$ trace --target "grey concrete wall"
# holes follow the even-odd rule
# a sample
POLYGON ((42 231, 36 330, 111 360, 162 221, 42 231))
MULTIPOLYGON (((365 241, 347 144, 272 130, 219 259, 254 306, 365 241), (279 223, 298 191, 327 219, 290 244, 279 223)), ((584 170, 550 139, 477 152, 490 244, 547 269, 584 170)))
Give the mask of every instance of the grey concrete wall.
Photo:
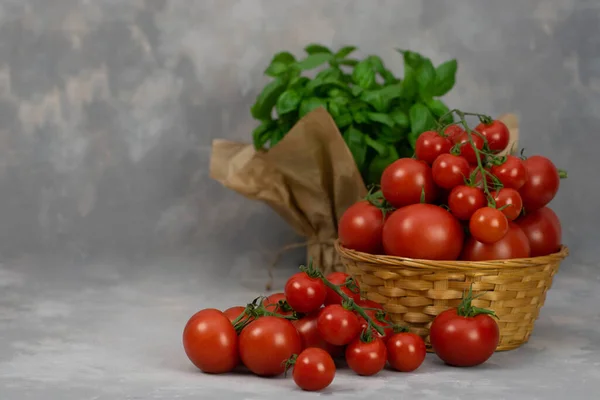
POLYGON ((253 124, 248 109, 265 81, 261 74, 272 53, 284 49, 299 53, 306 43, 316 41, 329 45, 356 44, 365 53, 379 54, 397 72, 402 66, 394 47, 417 49, 438 62, 455 56, 460 62, 457 87, 445 100, 457 107, 494 114, 517 112, 521 117, 523 142, 529 153, 546 153, 570 173, 553 205, 563 220, 565 242, 571 246, 576 262, 597 262, 600 191, 597 154, 600 148, 600 4, 597 0, 412 1, 408 0, 285 0, 0 0, 0 257, 9 258, 32 254, 62 254, 85 258, 112 255, 137 256, 186 252, 197 253, 207 249, 273 249, 296 238, 289 228, 267 207, 250 202, 212 182, 207 175, 211 139, 219 137, 248 141, 253 124))

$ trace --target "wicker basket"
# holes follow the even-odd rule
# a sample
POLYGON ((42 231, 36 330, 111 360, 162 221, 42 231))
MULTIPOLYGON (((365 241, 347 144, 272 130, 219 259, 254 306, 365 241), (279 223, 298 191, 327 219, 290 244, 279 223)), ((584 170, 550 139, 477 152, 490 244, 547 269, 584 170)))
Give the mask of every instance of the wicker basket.
POLYGON ((405 325, 425 339, 429 351, 429 326, 436 315, 450 307, 458 306, 465 290, 473 283, 473 294, 486 292, 472 302, 475 306, 488 308, 496 311, 500 332, 498 351, 514 349, 527 342, 551 284, 561 262, 568 254, 568 248, 563 246, 558 253, 542 257, 479 262, 419 260, 363 253, 347 249, 336 242, 336 248, 348 272, 358 280, 363 296, 382 305, 394 323, 405 325))

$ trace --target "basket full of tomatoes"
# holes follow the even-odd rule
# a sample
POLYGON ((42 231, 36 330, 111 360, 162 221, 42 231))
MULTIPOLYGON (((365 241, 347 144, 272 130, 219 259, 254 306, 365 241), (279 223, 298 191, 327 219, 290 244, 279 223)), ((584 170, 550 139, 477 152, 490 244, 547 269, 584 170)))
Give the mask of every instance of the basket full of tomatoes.
POLYGON ((515 349, 528 340, 559 265, 568 254, 568 249, 562 242, 561 224, 556 214, 548 205, 556 195, 565 172, 557 168, 549 158, 539 155, 526 157, 508 149, 511 134, 504 123, 485 115, 452 110, 450 114, 458 121, 439 126, 437 130, 424 132, 417 139, 414 157, 399 159, 384 169, 378 191, 372 190, 366 198, 348 208, 339 221, 336 248, 347 270, 359 283, 363 296, 382 305, 394 323, 406 325, 429 342, 430 326, 436 316, 447 309, 458 306, 466 290, 472 288, 474 295, 473 306, 493 310, 497 316, 500 338, 497 350, 515 349), (470 128, 467 118, 478 118, 478 125, 470 128))

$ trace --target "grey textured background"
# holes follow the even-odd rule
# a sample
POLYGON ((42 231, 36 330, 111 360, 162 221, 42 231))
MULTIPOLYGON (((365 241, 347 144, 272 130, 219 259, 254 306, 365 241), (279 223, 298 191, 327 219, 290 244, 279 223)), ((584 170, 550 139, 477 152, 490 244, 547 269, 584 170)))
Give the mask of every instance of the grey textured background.
MULTIPOLYGON (((358 382, 351 374, 342 375, 336 387, 340 398, 363 398, 368 394, 400 393, 438 399, 468 398, 588 398, 597 387, 600 344, 598 241, 600 190, 597 168, 600 133, 600 3, 596 0, 410 1, 384 0, 0 0, 0 317, 0 399, 219 399, 227 391, 241 399, 289 396, 290 380, 247 380, 201 376, 191 369, 180 348, 180 332, 187 318, 200 307, 224 307, 245 302, 262 290, 269 254, 297 237, 267 206, 250 202, 208 179, 208 163, 213 137, 249 141, 253 126, 248 107, 267 80, 261 75, 273 52, 286 49, 299 54, 306 44, 314 41, 333 46, 355 44, 365 53, 380 55, 396 72, 402 69, 395 47, 418 50, 438 63, 454 56, 460 61, 457 86, 446 99, 451 106, 496 115, 511 111, 520 114, 522 142, 530 154, 546 154, 570 174, 552 205, 563 221, 564 239, 572 254, 563 266, 530 344, 514 352, 495 355, 492 362, 474 372, 445 368, 429 358, 421 373, 398 378, 389 371, 374 379, 358 382), (201 391, 211 387, 216 398, 201 391)), ((277 274, 279 285, 302 256, 301 250, 277 274)))

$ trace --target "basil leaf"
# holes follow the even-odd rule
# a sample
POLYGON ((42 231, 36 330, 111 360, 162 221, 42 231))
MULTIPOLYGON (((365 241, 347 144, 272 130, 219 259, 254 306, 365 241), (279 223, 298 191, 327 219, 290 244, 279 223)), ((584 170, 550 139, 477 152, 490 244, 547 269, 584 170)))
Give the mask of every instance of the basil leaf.
POLYGON ((282 93, 282 94, 278 99, 275 107, 278 115, 283 115, 290 112, 296 110, 302 99, 301 95, 297 91, 293 89, 289 89, 282 93))
POLYGON ((399 109, 395 110, 394 110, 389 114, 392 119, 396 125, 397 126, 405 129, 409 127, 410 127, 410 120, 408 115, 403 111, 399 109))
POLYGON ((306 77, 300 76, 291 80, 289 86, 290 88, 299 89, 303 88, 306 84, 310 82, 310 79, 306 77))
POLYGON ((456 75, 458 66, 456 61, 457 60, 453 59, 440 65, 436 69, 436 80, 433 95, 438 96, 442 96, 451 90, 455 84, 456 75))
POLYGON ((388 146, 373 139, 370 136, 366 135, 365 136, 366 145, 374 149, 378 154, 383 155, 387 155, 388 150, 388 146))
POLYGON ((402 96, 402 86, 398 84, 389 85, 377 90, 371 91, 364 91, 360 99, 371 105, 379 112, 385 112, 389 108, 390 104, 393 100, 402 96))
POLYGON ((271 62, 272 63, 278 62, 283 63, 287 65, 294 63, 296 60, 293 54, 289 53, 291 52, 283 51, 285 52, 280 52, 275 54, 271 62))
POLYGON ((296 64, 296 67, 303 71, 306 70, 310 70, 315 68, 329 61, 333 58, 333 55, 328 53, 315 53, 310 55, 296 64))
POLYGON ((451 110, 439 99, 435 99, 427 102, 428 107, 436 118, 439 119, 443 116, 445 116, 443 120, 439 120, 443 124, 447 124, 453 122, 454 119, 452 115, 447 113, 451 110))
POLYGON ((279 96, 286 90, 286 81, 280 77, 278 77, 264 87, 262 92, 258 95, 255 103, 251 108, 251 113, 254 118, 260 120, 269 119, 279 96))
POLYGON ((386 150, 385 154, 378 153, 371 161, 367 169, 365 182, 367 185, 372 184, 379 184, 381 180, 382 173, 389 165, 395 161, 400 158, 396 150, 392 145, 386 146, 386 150))
POLYGON ((354 46, 344 46, 335 53, 335 58, 338 59, 342 59, 344 58, 356 50, 356 47, 354 46))
POLYGON ((350 125, 355 121, 350 113, 345 113, 333 118, 335 119, 334 120, 339 129, 345 128, 346 127, 350 125))
POLYGON ((269 144, 271 148, 281 141, 287 132, 287 130, 285 131, 280 128, 276 128, 272 133, 272 134, 270 138, 269 144))
POLYGON ((388 114, 380 113, 376 113, 370 112, 366 114, 369 120, 371 121, 380 123, 390 127, 394 127, 394 121, 388 114))
POLYGON ((390 85, 395 84, 399 82, 399 79, 394 76, 392 72, 386 69, 383 69, 385 70, 379 72, 382 77, 383 78, 386 85, 390 85))
POLYGON ((305 117, 304 116, 317 108, 322 107, 327 109, 327 100, 315 97, 311 97, 303 100, 300 105, 299 112, 299 118, 305 117))
POLYGON ((308 45, 304 48, 305 52, 309 54, 326 53, 331 54, 332 52, 330 49, 322 45, 313 43, 308 45))
POLYGON ((377 134, 377 140, 383 143, 390 144, 395 144, 404 137, 404 132, 397 128, 391 128, 387 126, 381 126, 377 134))
POLYGON ((424 105, 420 103, 416 103, 409 109, 409 115, 411 127, 411 131, 408 137, 410 144, 414 148, 417 139, 420 134, 428 130, 432 129, 435 125, 435 120, 429 109, 424 105))
POLYGON ((347 145, 350 150, 357 165, 359 170, 362 170, 365 163, 367 150, 365 136, 365 134, 357 129, 353 126, 351 126, 344 132, 343 137, 347 145))
POLYGON ((369 59, 365 59, 357 64, 354 69, 352 75, 352 81, 360 87, 364 89, 368 89, 372 87, 375 83, 376 79, 375 72, 371 63, 369 59))
POLYGON ((416 72, 416 79, 418 83, 419 93, 423 99, 428 99, 432 98, 436 82, 436 72, 434 67, 432 63, 429 59, 423 59, 421 63, 416 72))
POLYGON ((423 60, 423 57, 419 54, 418 53, 406 50, 397 49, 398 53, 399 51, 403 56, 405 67, 408 66, 415 70, 418 69, 421 64, 423 60))
POLYGON ((358 86, 352 86, 351 91, 352 95, 355 97, 359 97, 364 90, 362 87, 358 86))
POLYGON ((265 144, 269 141, 273 133, 273 131, 276 127, 275 121, 269 120, 265 120, 257 127, 253 131, 253 141, 254 147, 258 150, 264 148, 265 144))
POLYGON ((385 70, 384 64, 381 58, 378 56, 370 55, 372 56, 367 57, 368 62, 372 65, 374 71, 378 73, 380 73, 385 70))
POLYGON ((274 62, 269 65, 269 66, 264 72, 265 75, 273 77, 276 77, 284 73, 288 70, 288 65, 280 62, 274 62))
POLYGON ((351 111, 354 121, 358 124, 365 124, 369 122, 368 115, 367 117, 367 112, 363 110, 357 110, 355 111, 351 111))
POLYGON ((418 91, 418 83, 416 75, 416 71, 411 67, 405 63, 404 70, 404 79, 401 84, 402 88, 402 97, 408 99, 412 100, 416 95, 418 91))
POLYGON ((339 60, 336 62, 340 65, 352 66, 356 66, 359 62, 358 60, 352 59, 342 59, 344 60, 339 60))

